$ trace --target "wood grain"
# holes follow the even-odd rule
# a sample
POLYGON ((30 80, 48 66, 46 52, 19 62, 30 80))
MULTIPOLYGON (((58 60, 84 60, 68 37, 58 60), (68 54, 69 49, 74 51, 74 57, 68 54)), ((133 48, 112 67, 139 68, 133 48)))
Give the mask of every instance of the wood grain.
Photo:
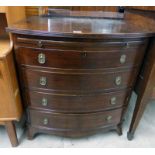
POLYGON ((72 137, 82 136, 99 131, 102 129, 109 130, 115 130, 120 136, 122 133, 122 124, 124 116, 138 73, 148 47, 147 43, 154 34, 155 30, 153 25, 153 21, 137 15, 136 20, 130 19, 130 14, 126 14, 125 19, 102 19, 83 17, 74 18, 70 16, 64 17, 31 17, 8 28, 7 30, 12 33, 15 46, 15 56, 18 67, 21 88, 27 113, 28 131, 28 138, 32 139, 36 133, 47 133, 72 137), (130 60, 128 64, 118 65, 117 62, 121 52, 125 52, 130 60), (37 57, 40 52, 45 54, 48 61, 42 65, 38 64, 37 57), (119 101, 119 106, 109 106, 109 99, 114 95, 119 101), (49 100, 47 107, 43 107, 42 102, 43 97, 49 100), (144 24, 142 19, 146 19, 144 24))
MULTIPOLYGON (((16 49, 16 56, 19 61, 18 63, 24 65, 28 65, 44 67, 49 67, 67 69, 67 68, 76 69, 98 69, 119 67, 137 67, 140 63, 143 57, 145 48, 146 48, 147 42, 138 42, 136 46, 136 41, 131 41, 131 44, 127 41, 126 43, 130 44, 127 48, 124 42, 124 46, 122 43, 122 45, 116 42, 107 43, 107 45, 103 43, 99 44, 91 42, 87 44, 88 43, 85 43, 85 47, 80 41, 79 43, 75 42, 73 42, 69 44, 68 42, 64 42, 62 46, 60 43, 57 47, 58 42, 53 42, 53 50, 52 47, 52 41, 51 43, 49 48, 51 48, 49 50, 34 48, 28 48, 18 47, 18 49, 16 49), (38 58, 40 54, 44 54, 45 58, 45 63, 41 64, 38 62, 38 58), (123 55, 125 55, 126 59, 124 63, 121 63, 120 60, 123 55), (64 48, 65 43, 68 44, 64 48), (110 60, 108 59, 112 60, 114 61, 108 61, 110 60), (109 59, 105 58, 108 57, 109 59)), ((43 46, 46 47, 46 43, 42 43, 43 46)))
MULTIPOLYGON (((5 48, 6 52, 0 60, 0 73, 1 71, 0 80, 0 85, 1 87, 0 92, 1 90, 0 95, 1 101, 0 106, 1 104, 0 113, 0 119, 1 121, 12 120, 17 120, 19 121, 21 117, 22 113, 22 108, 21 104, 20 97, 17 80, 16 78, 16 74, 13 60, 13 56, 11 51, 7 51, 5 48), (7 52, 7 54, 4 58, 4 56, 7 52)), ((10 50, 10 46, 9 48, 8 50, 10 50)))
POLYGON ((26 90, 25 95, 25 99, 27 103, 27 105, 33 108, 34 109, 40 109, 45 110, 62 113, 82 113, 95 112, 107 110, 113 108, 113 109, 124 106, 125 105, 128 103, 128 96, 130 92, 130 90, 128 89, 126 90, 121 91, 106 93, 90 93, 85 94, 81 93, 79 94, 67 93, 50 93, 49 91, 45 92, 47 91, 40 92, 42 91, 30 91, 26 90), (47 104, 43 104, 43 99, 45 99, 47 100, 47 104), (113 103, 112 100, 114 98, 116 99, 113 103))

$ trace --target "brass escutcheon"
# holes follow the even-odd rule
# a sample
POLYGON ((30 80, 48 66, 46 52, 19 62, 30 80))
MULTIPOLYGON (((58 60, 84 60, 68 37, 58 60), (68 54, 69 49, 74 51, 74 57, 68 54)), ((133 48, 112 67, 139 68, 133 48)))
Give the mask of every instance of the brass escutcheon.
POLYGON ((122 80, 121 76, 117 76, 115 79, 115 83, 117 86, 121 84, 122 80))
POLYGON ((38 61, 40 64, 44 64, 46 61, 46 59, 45 54, 41 53, 39 54, 38 55, 38 61))

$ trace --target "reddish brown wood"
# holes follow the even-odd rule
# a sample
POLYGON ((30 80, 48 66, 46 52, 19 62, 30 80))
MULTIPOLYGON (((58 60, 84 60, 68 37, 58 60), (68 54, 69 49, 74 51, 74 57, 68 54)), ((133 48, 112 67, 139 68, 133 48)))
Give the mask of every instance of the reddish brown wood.
POLYGON ((52 93, 44 91, 43 92, 35 91, 26 91, 26 95, 25 99, 28 105, 32 107, 34 109, 41 109, 48 110, 56 112, 71 113, 79 113, 94 112, 106 110, 113 108, 122 107, 123 105, 121 104, 127 104, 128 96, 130 90, 122 90, 124 91, 120 91, 107 93, 100 92, 102 93, 88 93, 90 94, 78 93, 80 94, 74 93, 76 94, 70 93, 66 94, 60 93, 52 93), (47 105, 42 103, 43 101, 41 100, 46 99, 47 99, 47 105), (115 103, 111 103, 113 102, 111 101, 114 96, 116 99, 115 103))
POLYGON ((22 73, 23 78, 24 76, 23 86, 28 88, 31 89, 38 89, 42 90, 44 89, 53 91, 66 92, 81 92, 79 91, 86 92, 96 92, 114 90, 119 90, 124 88, 128 88, 132 87, 133 84, 137 75, 137 69, 127 70, 115 70, 115 72, 104 72, 92 73, 89 71, 85 71, 85 73, 77 73, 76 71, 68 72, 62 72, 60 71, 56 72, 45 70, 40 70, 29 68, 25 69, 22 69, 21 73, 22 73), (46 85, 41 85, 40 83, 42 77, 46 80, 46 85), (116 84, 116 81, 117 77, 121 77, 121 81, 119 85, 116 84))
MULTIPOLYGON (((33 17, 12 26, 8 28, 9 32, 12 32, 15 45, 15 56, 18 67, 21 88, 27 110, 28 122, 28 136, 31 140, 35 135, 35 134, 40 132, 72 137, 81 136, 103 130, 116 130, 120 136, 121 134, 123 117, 127 107, 129 98, 132 90, 147 47, 148 37, 152 37, 154 34, 154 28, 151 23, 148 28, 145 23, 141 25, 141 17, 135 21, 130 20, 130 16, 127 14, 125 20, 88 18, 54 17, 33 17), (115 94, 119 102, 119 106, 109 106, 109 99, 115 94), (47 57, 47 61, 42 65, 38 63, 38 55, 41 51, 47 57), (42 97, 46 97, 50 101, 47 108, 41 106, 40 103, 42 97), (127 61, 123 64, 120 63, 120 55, 124 53, 127 55, 127 61), (42 76, 46 81, 46 85, 40 85, 40 79, 42 76), (121 83, 117 85, 115 79, 120 76, 121 78, 121 83), (104 120, 105 118, 109 119, 110 123, 104 120)), ((146 23, 152 22, 147 20, 146 23)))
POLYGON ((104 52, 113 50, 116 51, 131 49, 138 50, 143 45, 145 46, 147 43, 147 38, 118 38, 116 39, 112 38, 107 40, 103 40, 96 38, 92 39, 88 38, 66 38, 62 36, 63 37, 52 37, 44 36, 44 38, 41 36, 33 36, 19 34, 14 36, 15 45, 17 45, 17 47, 31 47, 36 48, 41 50, 45 49, 70 50, 76 50, 80 51, 84 50, 89 51, 96 51, 94 52, 100 51, 104 51, 104 52))
POLYGON ((116 123, 116 125, 120 122, 120 118, 122 110, 121 109, 117 109, 117 110, 103 112, 82 114, 69 114, 53 113, 45 111, 32 110, 28 111, 30 112, 30 123, 32 127, 35 127, 40 128, 45 130, 49 128, 51 130, 56 130, 59 132, 64 131, 62 132, 66 132, 67 136, 69 136, 67 133, 71 131, 79 132, 81 131, 86 132, 90 130, 93 130, 103 128, 106 126, 115 125, 116 123), (109 121, 108 118, 111 117, 111 118, 109 121))
POLYGON ((65 137, 74 138, 74 139, 76 138, 87 137, 91 135, 99 133, 104 133, 102 132, 106 133, 110 131, 113 131, 118 133, 118 135, 120 135, 118 129, 116 125, 105 126, 102 128, 100 128, 93 130, 94 129, 90 130, 71 130, 67 132, 63 130, 59 131, 60 130, 53 130, 50 128, 46 128, 46 130, 43 128, 34 127, 33 125, 33 127, 29 125, 28 128, 28 138, 29 140, 33 140, 35 137, 36 136, 40 133, 52 134, 53 135, 65 137))
MULTIPOLYGON (((61 51, 61 44, 56 47, 49 47, 54 49, 45 50, 36 48, 37 49, 31 48, 27 48, 19 47, 16 52, 17 59, 18 59, 20 64, 37 66, 46 67, 61 68, 68 69, 66 68, 79 69, 96 69, 120 67, 134 67, 139 65, 143 57, 146 45, 147 42, 135 41, 130 41, 125 43, 131 44, 129 45, 131 46, 127 47, 124 42, 124 47, 122 43, 122 47, 119 41, 117 46, 117 42, 113 42, 113 43, 107 45, 102 43, 95 44, 93 48, 93 43, 89 43, 84 46, 84 45, 79 46, 81 45, 78 42, 72 43, 74 47, 69 47, 68 41, 63 43, 65 45, 66 42, 66 50, 63 50, 63 45, 61 51), (38 62, 38 58, 39 54, 44 54, 45 56, 45 63, 41 64, 38 62), (122 55, 126 55, 126 62, 124 63, 120 63, 120 60, 122 55), (75 50, 74 50, 76 46, 80 49, 75 50), (118 61, 108 61, 110 60, 116 60, 118 61), (60 49, 55 49, 58 48, 60 49), (108 60, 107 57, 109 58, 108 60)), ((52 46, 57 46, 53 43, 50 43, 55 45, 52 46)), ((43 47, 44 45, 46 44, 42 43, 43 47)))
MULTIPOLYGON (((120 20, 112 19, 108 20, 103 18, 104 19, 100 19, 94 18, 93 20, 90 18, 76 18, 66 17, 68 18, 52 17, 48 18, 44 17, 31 17, 28 19, 21 21, 20 22, 13 25, 8 28, 7 27, 7 31, 12 32, 18 34, 32 35, 55 37, 76 38, 98 39, 111 39, 113 38, 118 39, 133 38, 148 37, 153 36, 155 31, 155 27, 154 26, 155 22, 153 19, 149 19, 146 17, 138 15, 134 15, 135 20, 131 20, 132 15, 134 14, 126 13, 125 18, 124 20, 120 20)), ((80 16, 80 11, 79 14, 80 16)))

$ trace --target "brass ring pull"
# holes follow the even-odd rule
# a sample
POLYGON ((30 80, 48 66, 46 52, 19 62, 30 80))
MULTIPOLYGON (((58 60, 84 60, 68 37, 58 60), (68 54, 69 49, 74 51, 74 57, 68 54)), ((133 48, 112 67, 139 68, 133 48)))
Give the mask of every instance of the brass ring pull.
POLYGON ((112 120, 112 116, 110 115, 106 117, 107 122, 108 121, 111 121, 112 120))
POLYGON ((120 63, 123 64, 126 62, 126 55, 124 54, 122 55, 121 55, 120 59, 120 63))
POLYGON ((46 60, 45 54, 41 53, 39 54, 38 55, 38 60, 39 64, 45 64, 46 60))
POLYGON ((111 105, 115 105, 116 103, 116 97, 112 97, 110 100, 111 105))
POLYGON ((42 106, 47 106, 48 104, 47 98, 42 98, 42 106))
POLYGON ((117 76, 115 79, 115 83, 117 86, 121 85, 122 81, 122 77, 121 76, 117 76))
POLYGON ((43 124, 46 125, 47 125, 49 121, 48 122, 48 118, 44 118, 43 120, 43 124))
POLYGON ((47 82, 47 81, 46 77, 40 77, 40 85, 42 86, 46 86, 47 82))

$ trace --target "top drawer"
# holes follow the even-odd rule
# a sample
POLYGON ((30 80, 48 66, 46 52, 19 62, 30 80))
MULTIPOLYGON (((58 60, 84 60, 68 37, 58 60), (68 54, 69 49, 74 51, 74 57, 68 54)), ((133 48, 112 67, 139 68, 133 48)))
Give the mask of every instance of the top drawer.
POLYGON ((73 48, 72 45, 74 44, 70 42, 68 42, 61 44, 61 42, 56 42, 56 44, 52 43, 52 40, 50 45, 52 46, 50 49, 46 48, 33 48, 23 47, 19 46, 16 50, 16 56, 18 63, 19 64, 36 66, 49 67, 55 68, 70 69, 100 69, 105 68, 126 67, 130 67, 137 66, 141 63, 147 43, 141 41, 129 43, 129 47, 123 46, 125 44, 121 43, 96 43, 96 46, 86 43, 80 43, 73 48), (56 45, 60 43, 60 46, 56 45))

